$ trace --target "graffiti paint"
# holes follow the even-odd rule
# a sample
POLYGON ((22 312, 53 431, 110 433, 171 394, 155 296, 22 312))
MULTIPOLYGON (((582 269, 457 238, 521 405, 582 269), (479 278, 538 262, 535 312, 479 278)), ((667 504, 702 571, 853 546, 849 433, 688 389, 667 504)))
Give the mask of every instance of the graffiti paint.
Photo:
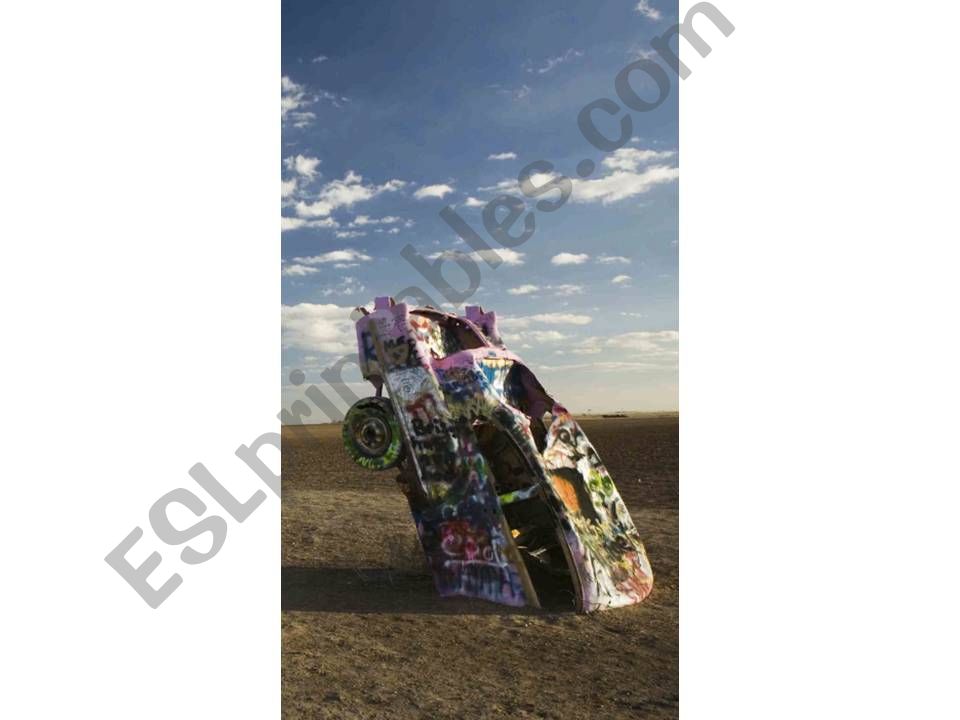
POLYGON ((638 603, 651 592, 653 576, 640 536, 610 476, 582 429, 565 409, 550 397, 520 358, 506 349, 498 332, 496 314, 471 306, 463 317, 377 298, 372 313, 363 310, 357 328, 361 372, 378 388, 385 387, 396 418, 395 426, 408 450, 398 481, 408 501, 439 594, 475 597, 515 606, 540 604, 536 582, 546 578, 567 588, 576 609, 586 612, 638 603), (543 419, 547 412, 552 417, 548 428, 543 419))

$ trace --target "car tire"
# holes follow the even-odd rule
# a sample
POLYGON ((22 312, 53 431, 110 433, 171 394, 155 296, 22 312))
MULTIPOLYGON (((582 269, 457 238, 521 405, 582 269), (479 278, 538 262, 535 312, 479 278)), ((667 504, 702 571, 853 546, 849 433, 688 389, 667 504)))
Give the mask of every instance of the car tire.
POLYGON ((343 422, 343 438, 345 447, 348 453, 357 464, 367 469, 380 471, 396 467, 402 461, 404 454, 404 443, 399 424, 390 401, 385 398, 370 397, 359 401, 349 409, 343 422))

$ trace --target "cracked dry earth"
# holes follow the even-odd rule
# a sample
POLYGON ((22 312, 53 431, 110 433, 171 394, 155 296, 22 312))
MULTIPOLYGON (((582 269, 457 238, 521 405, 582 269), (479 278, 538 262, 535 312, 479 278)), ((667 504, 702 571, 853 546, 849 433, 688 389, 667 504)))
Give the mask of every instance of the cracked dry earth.
POLYGON ((655 574, 654 592, 640 605, 587 616, 504 607, 482 601, 438 598, 424 563, 406 502, 395 485, 393 471, 374 473, 355 466, 341 446, 339 424, 283 428, 282 569, 282 697, 284 718, 675 718, 678 713, 678 418, 676 414, 636 415, 625 418, 580 418, 581 423, 616 482, 645 543, 655 574))

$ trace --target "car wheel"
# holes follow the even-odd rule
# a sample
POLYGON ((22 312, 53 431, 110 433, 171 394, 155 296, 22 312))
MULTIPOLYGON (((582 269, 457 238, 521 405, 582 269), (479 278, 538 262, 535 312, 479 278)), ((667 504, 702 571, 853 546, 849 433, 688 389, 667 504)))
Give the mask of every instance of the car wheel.
POLYGON ((355 462, 366 469, 375 470, 386 470, 397 466, 403 458, 404 448, 402 436, 397 418, 389 401, 385 398, 367 398, 357 402, 349 409, 343 423, 343 439, 347 452, 355 462))

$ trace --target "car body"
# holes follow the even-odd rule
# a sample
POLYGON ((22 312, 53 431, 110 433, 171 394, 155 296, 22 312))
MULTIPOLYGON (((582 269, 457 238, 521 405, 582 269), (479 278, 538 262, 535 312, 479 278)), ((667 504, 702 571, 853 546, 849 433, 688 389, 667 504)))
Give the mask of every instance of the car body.
POLYGON ((522 360, 506 348, 498 332, 496 313, 469 306, 462 317, 428 307, 414 307, 382 297, 376 298, 372 313, 363 308, 356 325, 361 373, 376 388, 376 397, 361 400, 348 412, 343 429, 346 448, 359 464, 374 469, 400 468, 399 483, 408 500, 427 561, 440 595, 476 597, 512 606, 565 607, 584 613, 641 602, 652 590, 653 574, 640 536, 610 476, 585 433, 570 413, 550 396, 522 360))

